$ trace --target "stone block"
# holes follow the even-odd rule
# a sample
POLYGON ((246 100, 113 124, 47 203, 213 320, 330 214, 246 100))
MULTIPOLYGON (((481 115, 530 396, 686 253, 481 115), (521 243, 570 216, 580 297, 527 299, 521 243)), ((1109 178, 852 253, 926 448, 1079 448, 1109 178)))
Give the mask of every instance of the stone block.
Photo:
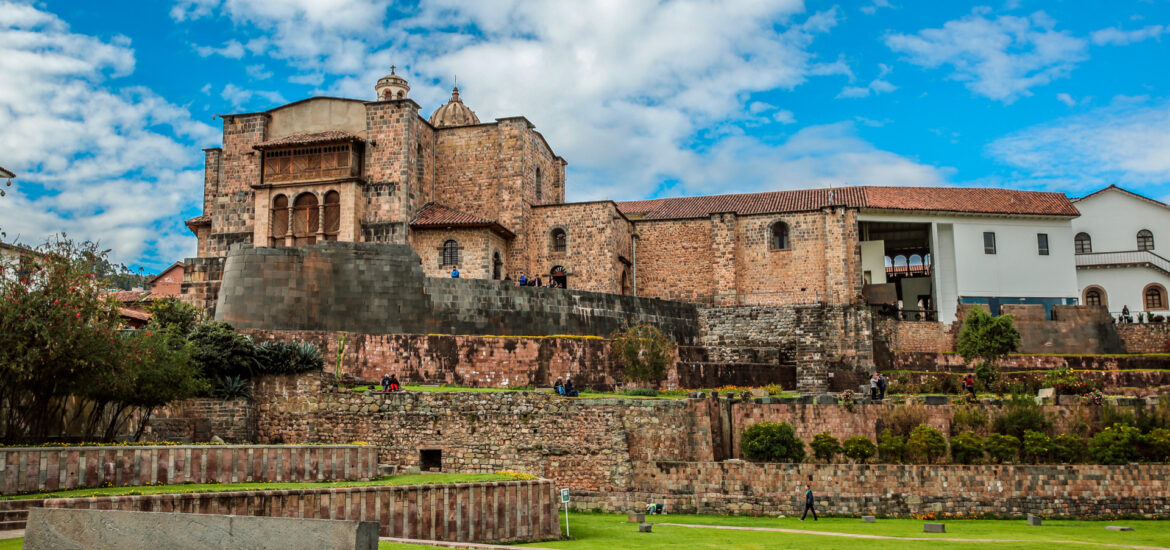
POLYGON ((929 396, 925 396, 925 405, 946 405, 950 403, 950 399, 946 396, 927 395, 929 396))
POLYGON ((1033 514, 1027 514, 1027 524, 1030 526, 1041 526, 1042 520, 1040 517, 1033 514))
POLYGON ((836 395, 832 394, 823 394, 816 397, 817 404, 836 404, 838 400, 836 395))
POLYGON ((652 532, 652 524, 648 523, 641 523, 639 526, 639 532, 648 533, 652 532))
POLYGON ((98 510, 33 508, 30 512, 25 534, 24 549, 43 550, 66 548, 84 548, 94 550, 111 550, 133 548, 159 548, 178 549, 217 548, 227 550, 266 549, 312 549, 327 548, 365 550, 377 550, 379 525, 375 522, 200 514, 98 510))
POLYGON ((640 513, 630 512, 627 517, 629 523, 638 523, 640 524, 645 523, 645 513, 640 513))
POLYGON ((1131 531, 1135 530, 1131 527, 1125 526, 1106 526, 1106 530, 1115 531, 1131 531))
POLYGON ((1059 395, 1057 401, 1059 405, 1075 405, 1079 404, 1081 400, 1080 396, 1074 395, 1059 395))
POLYGON ((924 523, 924 532, 931 533, 945 533, 945 523, 924 523))
POLYGON ((1038 390, 1037 397, 1044 398, 1054 398, 1056 394, 1055 393, 1055 388, 1042 388, 1038 390))
POLYGON ((874 523, 877 521, 876 520, 875 516, 869 515, 865 515, 867 516, 862 516, 862 521, 865 523, 874 523))

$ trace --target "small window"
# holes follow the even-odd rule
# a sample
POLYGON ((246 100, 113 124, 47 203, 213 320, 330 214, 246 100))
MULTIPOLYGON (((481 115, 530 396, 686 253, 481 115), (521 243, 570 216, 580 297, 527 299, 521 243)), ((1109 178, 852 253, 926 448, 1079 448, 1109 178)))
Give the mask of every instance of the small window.
POLYGON ((1045 233, 1037 233, 1038 250, 1038 254, 1046 256, 1049 255, 1049 248, 1048 235, 1045 233))
POLYGON ((502 276, 502 270, 503 262, 501 258, 500 252, 494 250, 492 262, 493 266, 492 271, 494 280, 500 280, 502 276))
POLYGON ((1086 233, 1082 232, 1075 235, 1075 254, 1085 254, 1092 253, 1091 237, 1086 233))
POLYGON ((566 230, 559 228, 552 230, 551 239, 552 250, 555 252, 565 252, 567 249, 567 235, 566 230))
POLYGON ((542 176, 540 167, 537 167, 535 171, 535 199, 538 204, 542 202, 542 176))
POLYGON ((442 471, 442 451, 439 449, 420 449, 420 469, 425 472, 437 472, 442 471))
POLYGON ((996 254, 996 240, 994 232, 984 232, 983 235, 984 246, 984 250, 985 254, 992 255, 996 254))
POLYGON ((454 266, 459 264, 459 249, 457 241, 453 240, 448 240, 443 244, 442 253, 442 265, 447 266, 454 266))
POLYGON ((790 244, 788 227, 786 223, 778 221, 771 226, 770 244, 771 250, 787 250, 790 244))
POLYGON ((1102 305, 1102 295, 1101 291, 1095 288, 1093 288, 1086 291, 1085 296, 1085 304, 1092 306, 1098 306, 1102 305))
POLYGON ((1144 300, 1145 310, 1150 311, 1166 309, 1166 303, 1165 290, 1161 285, 1153 284, 1147 287, 1144 293, 1144 300))
POLYGON ((1151 231, 1143 229, 1137 233, 1137 245, 1139 251, 1146 251, 1154 249, 1154 239, 1151 231))

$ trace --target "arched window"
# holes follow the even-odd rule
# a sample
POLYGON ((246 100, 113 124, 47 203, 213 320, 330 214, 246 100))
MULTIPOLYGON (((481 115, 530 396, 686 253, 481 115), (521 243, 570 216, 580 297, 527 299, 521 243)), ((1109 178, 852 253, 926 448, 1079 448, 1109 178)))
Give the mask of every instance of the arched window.
POLYGON ((1143 294, 1144 298, 1145 311, 1154 311, 1167 309, 1166 291, 1164 287, 1158 284, 1150 284, 1145 289, 1143 294))
POLYGON ((1091 237, 1087 233, 1081 232, 1076 235, 1074 239, 1075 243, 1075 254, 1084 254, 1091 253, 1092 251, 1091 237))
POLYGON ((1139 252, 1140 251, 1154 250, 1154 241, 1152 232, 1148 230, 1144 229, 1137 232, 1137 244, 1139 252))
POLYGON ((893 265, 896 267, 904 267, 908 266, 908 258, 904 255, 896 255, 893 260, 893 265))
POLYGON ((1107 306, 1108 304, 1106 293, 1102 288, 1095 286, 1085 288, 1083 297, 1085 305, 1096 306, 1107 306))
POLYGON ((551 233, 551 247, 554 252, 565 252, 567 249, 567 234, 565 230, 561 228, 556 228, 551 233))
POLYGON ((293 231, 296 246, 313 245, 316 241, 316 235, 319 228, 319 213, 317 196, 312 193, 303 193, 294 200, 293 231))
POLYGON ((492 278, 495 280, 500 280, 502 276, 502 272, 503 262, 499 251, 497 250, 493 252, 492 265, 492 278))
POLYGON ((788 225, 780 220, 772 224, 770 234, 770 246, 772 250, 787 250, 790 245, 788 225))
POLYGON ((324 239, 330 241, 336 241, 338 236, 340 225, 340 196, 338 192, 330 190, 326 193, 324 199, 324 220, 323 229, 325 234, 324 239))
POLYGON ((535 170, 535 195, 537 204, 542 202, 542 176, 540 167, 538 166, 535 170))
POLYGON ((282 194, 275 197, 272 204, 270 230, 270 235, 272 239, 272 246, 284 246, 289 227, 288 197, 282 194))
POLYGON ((620 291, 622 295, 626 295, 630 294, 630 290, 628 280, 628 269, 623 268, 620 279, 620 291))
POLYGON ((448 240, 444 242, 442 250, 442 265, 447 266, 455 266, 459 264, 459 249, 457 241, 453 240, 448 240))
POLYGON ((912 254, 908 260, 908 266, 922 266, 923 264, 922 257, 917 254, 912 254))
POLYGON ((397 99, 404 99, 405 97, 405 92, 401 91, 398 91, 397 94, 397 99))

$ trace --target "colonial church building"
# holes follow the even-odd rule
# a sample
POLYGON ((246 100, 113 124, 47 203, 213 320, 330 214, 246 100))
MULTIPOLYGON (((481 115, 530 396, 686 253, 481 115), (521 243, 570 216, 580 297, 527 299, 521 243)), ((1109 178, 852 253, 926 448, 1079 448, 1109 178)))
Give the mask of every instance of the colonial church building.
POLYGON ((499 280, 524 274, 575 289, 692 301, 714 305, 826 303, 854 304, 872 289, 925 318, 952 319, 957 303, 986 303, 995 311, 1000 303, 1074 304, 1078 295, 1070 221, 1078 212, 1063 194, 988 189, 855 187, 617 202, 565 203, 566 163, 522 115, 482 122, 454 88, 450 100, 425 119, 409 94, 409 83, 393 71, 375 85, 375 101, 317 96, 262 112, 224 115, 223 146, 206 150, 204 214, 186 222, 198 239, 198 258, 190 260, 183 292, 195 303, 213 304, 223 258, 231 246, 298 247, 329 240, 409 244, 417 253, 428 276, 442 277, 458 266, 462 277, 499 280))

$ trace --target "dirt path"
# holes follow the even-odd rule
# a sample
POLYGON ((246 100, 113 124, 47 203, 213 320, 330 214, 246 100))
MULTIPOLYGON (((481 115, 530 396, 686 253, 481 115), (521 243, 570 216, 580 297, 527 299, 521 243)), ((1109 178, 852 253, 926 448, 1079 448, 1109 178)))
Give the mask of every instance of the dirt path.
POLYGON ((1127 545, 1082 541, 1054 540, 993 539, 982 539, 931 537, 900 537, 877 535, 829 532, 795 529, 731 526, 688 524, 670 523, 655 523, 655 525, 694 528, 791 533, 796 534, 831 536, 864 539, 910 541, 931 541, 1003 543, 1036 543, 1079 544, 1092 545, 1139 550, 1170 550, 1164 547, 1127 545))

